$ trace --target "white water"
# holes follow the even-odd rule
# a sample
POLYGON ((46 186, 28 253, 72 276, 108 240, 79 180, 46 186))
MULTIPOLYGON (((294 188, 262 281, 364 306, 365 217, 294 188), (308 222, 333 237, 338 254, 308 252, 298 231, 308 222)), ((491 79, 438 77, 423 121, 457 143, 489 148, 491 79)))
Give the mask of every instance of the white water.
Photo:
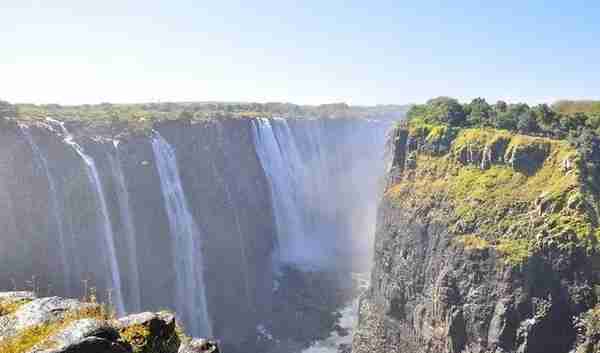
POLYGON ((64 289, 66 294, 74 294, 74 288, 72 282, 73 278, 71 269, 72 265, 69 260, 67 242, 65 228, 63 221, 64 218, 62 214, 63 212, 62 204, 58 200, 58 194, 56 186, 56 182, 49 168, 47 159, 45 155, 41 153, 39 147, 33 138, 27 126, 21 126, 21 130, 32 150, 35 160, 36 160, 46 176, 48 181, 51 205, 50 208, 57 230, 61 264, 64 272, 64 289))
POLYGON ((258 157, 265 172, 270 186, 277 232, 279 261, 303 268, 319 268, 335 266, 348 259, 359 257, 348 253, 349 249, 370 254, 371 239, 375 221, 377 181, 383 171, 375 167, 383 157, 386 125, 362 125, 350 130, 336 130, 320 120, 289 121, 277 119, 255 119, 253 132, 258 157))
POLYGON ((172 146, 159 134, 155 132, 152 142, 153 150, 160 179, 171 235, 175 240, 174 254, 176 275, 177 273, 175 306, 178 314, 182 318, 185 325, 193 334, 208 337, 212 336, 212 330, 207 309, 207 305, 203 272, 203 257, 201 243, 201 235, 191 213, 181 184, 175 152, 172 146))
POLYGON ((312 242, 308 236, 308 232, 301 207, 305 204, 301 192, 303 188, 302 179, 304 172, 300 169, 302 165, 299 155, 285 120, 279 119, 258 119, 254 126, 254 131, 257 153, 270 184, 277 231, 278 249, 278 257, 280 261, 301 266, 316 264, 322 260, 321 248, 318 243, 312 242), (277 136, 272 123, 280 122, 283 126, 281 137, 277 136))
MULTIPOLYGON (((359 303, 360 294, 356 298, 343 307, 340 312, 341 316, 337 324, 348 333, 344 336, 340 336, 336 330, 332 331, 329 337, 323 340, 316 342, 306 349, 301 352, 304 353, 338 353, 340 344, 351 345, 354 329, 358 323, 359 303)), ((352 278, 355 282, 361 293, 368 289, 369 283, 369 273, 353 273, 352 278)))
POLYGON ((63 122, 48 118, 47 121, 60 127, 64 136, 64 142, 71 146, 74 150, 82 159, 86 167, 86 173, 96 197, 98 203, 99 217, 100 222, 99 231, 102 235, 104 242, 104 246, 102 250, 109 267, 110 274, 111 294, 112 300, 118 314, 121 315, 125 313, 124 303, 122 293, 120 276, 114 241, 114 236, 110 219, 106 200, 103 188, 94 159, 85 153, 82 147, 75 141, 73 136, 66 128, 63 122))
POLYGON ((324 340, 316 342, 308 348, 302 351, 302 353, 338 353, 338 348, 341 344, 350 345, 352 344, 353 329, 358 322, 358 300, 354 300, 347 305, 340 311, 341 317, 338 323, 340 327, 347 331, 347 335, 341 336, 335 331, 332 332, 329 337, 324 340))
POLYGON ((125 239, 127 248, 129 272, 128 275, 128 285, 125 289, 127 312, 141 312, 141 298, 137 251, 138 243, 137 245, 135 236, 136 232, 130 208, 129 195, 119 156, 119 150, 118 143, 115 142, 115 155, 108 153, 108 159, 116 189, 117 198, 121 217, 122 229, 122 234, 125 239))

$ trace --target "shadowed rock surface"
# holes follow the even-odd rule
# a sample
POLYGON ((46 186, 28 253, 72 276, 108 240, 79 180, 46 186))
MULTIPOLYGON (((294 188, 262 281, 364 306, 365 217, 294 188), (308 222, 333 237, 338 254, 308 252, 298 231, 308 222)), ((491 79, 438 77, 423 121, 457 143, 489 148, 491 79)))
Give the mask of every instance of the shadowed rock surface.
POLYGON ((45 349, 33 349, 32 352, 39 353, 77 353, 81 352, 98 353, 123 353, 130 352, 128 345, 119 341, 119 334, 117 330, 106 322, 94 319, 83 319, 74 322, 66 327, 60 332, 48 339, 53 347, 45 349))

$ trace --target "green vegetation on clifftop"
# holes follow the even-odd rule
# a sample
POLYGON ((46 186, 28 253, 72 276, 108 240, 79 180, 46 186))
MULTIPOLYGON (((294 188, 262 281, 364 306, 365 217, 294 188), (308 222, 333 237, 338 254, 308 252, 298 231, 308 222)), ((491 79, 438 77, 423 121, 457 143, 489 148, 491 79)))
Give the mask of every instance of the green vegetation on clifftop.
MULTIPOLYGON (((408 124, 402 127, 408 129, 408 145, 396 148, 406 148, 407 161, 402 174, 385 193, 396 205, 405 209, 429 209, 433 206, 445 204, 451 232, 456 235, 456 244, 472 250, 495 249, 509 265, 522 264, 535 252, 550 248, 566 251, 582 248, 589 252, 596 251, 599 234, 597 220, 598 209, 597 162, 592 158, 598 154, 597 145, 586 151, 575 141, 522 134, 515 131, 494 128, 482 123, 468 124, 475 119, 456 112, 467 109, 455 101, 443 98, 410 111, 408 124), (440 102, 448 103, 449 107, 439 108, 440 102), (436 114, 450 114, 453 116, 440 118, 436 114)), ((490 112, 478 116, 489 118, 490 112)))
POLYGON ((365 106, 350 106, 344 103, 325 104, 312 106, 287 103, 246 103, 224 102, 178 102, 126 104, 114 104, 110 103, 75 105, 41 104, 13 104, 0 100, 0 118, 15 118, 21 121, 29 121, 42 120, 48 117, 63 121, 75 123, 94 128, 110 129, 114 131, 147 132, 151 129, 154 123, 171 120, 184 120, 197 121, 209 119, 234 118, 276 117, 311 118, 356 118, 386 120, 397 120, 403 117, 409 106, 391 105, 365 106))

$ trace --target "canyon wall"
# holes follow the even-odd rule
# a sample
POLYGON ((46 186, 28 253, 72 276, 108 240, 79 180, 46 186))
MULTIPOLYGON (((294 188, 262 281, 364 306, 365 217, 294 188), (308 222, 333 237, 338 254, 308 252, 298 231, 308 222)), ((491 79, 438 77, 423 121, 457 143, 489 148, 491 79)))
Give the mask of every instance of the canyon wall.
MULTIPOLYGON (((314 285, 305 279, 293 280, 297 273, 331 272, 344 276, 368 266, 370 233, 373 228, 377 181, 382 167, 383 145, 389 122, 354 119, 226 119, 196 121, 179 120, 156 123, 153 131, 143 134, 111 134, 82 128, 82 123, 50 120, 31 122, 2 121, 0 132, 0 225, 4 228, 0 240, 0 288, 11 289, 31 288, 39 292, 78 297, 93 289, 101 299, 110 301, 121 313, 169 308, 177 311, 190 334, 216 337, 233 350, 281 330, 282 315, 288 315, 285 296, 291 297, 290 287, 314 285)), ((318 310, 333 310, 332 304, 318 310)), ((288 333, 297 329, 290 323, 288 333)))
POLYGON ((570 352, 591 352, 597 349, 598 296, 597 253, 597 194, 587 183, 589 172, 577 152, 565 141, 513 134, 505 131, 479 128, 455 130, 442 126, 429 126, 396 128, 390 141, 391 152, 385 192, 378 209, 373 268, 370 287, 361 299, 358 327, 353 342, 353 352, 570 352))

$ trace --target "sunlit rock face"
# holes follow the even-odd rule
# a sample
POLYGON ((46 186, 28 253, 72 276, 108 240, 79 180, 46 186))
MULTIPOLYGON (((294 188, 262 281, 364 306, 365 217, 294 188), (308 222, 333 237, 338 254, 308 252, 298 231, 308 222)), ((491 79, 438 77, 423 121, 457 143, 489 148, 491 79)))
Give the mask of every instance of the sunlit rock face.
POLYGON ((582 212, 596 212, 593 208, 560 206, 555 208, 546 190, 553 188, 553 195, 573 195, 579 190, 597 200, 596 192, 581 187, 576 169, 565 168, 576 154, 567 142, 486 129, 465 129, 451 139, 431 137, 409 129, 396 128, 390 136, 390 163, 386 178, 386 189, 378 210, 374 250, 375 254, 370 286, 360 299, 359 320, 353 339, 352 351, 356 353, 423 352, 591 352, 599 346, 594 324, 598 323, 596 253, 585 249, 570 238, 554 238, 550 235, 553 219, 559 214, 572 216, 582 212), (503 244, 517 234, 521 242, 540 242, 524 251, 503 244), (502 179, 499 170, 509 176, 502 179), (480 181, 489 177, 489 184, 480 181), (495 228, 500 224, 508 229, 495 228), (472 141, 482 141, 478 146, 472 141), (505 180, 519 181, 511 184, 505 180), (476 176, 467 180, 466 175, 476 176))
MULTIPOLYGON (((223 119, 192 122, 180 120, 155 124, 154 132, 143 135, 131 134, 117 140, 102 134, 83 133, 76 124, 64 125, 51 121, 22 124, 3 122, 0 131, 0 227, 0 287, 8 290, 34 287, 41 292, 77 297, 93 289, 102 300, 109 300, 122 312, 168 308, 179 311, 185 328, 196 336, 219 338, 226 348, 235 350, 270 331, 283 335, 296 329, 291 325, 286 330, 272 330, 282 320, 275 319, 301 303, 287 301, 293 293, 280 286, 310 286, 310 282, 297 273, 337 273, 341 283, 350 272, 368 268, 379 176, 383 166, 383 149, 388 122, 348 119, 223 119)), ((324 310, 328 316, 339 303, 332 297, 324 310)), ((328 280, 325 290, 340 287, 328 280)), ((310 340, 312 334, 305 334, 300 340, 310 340)))

